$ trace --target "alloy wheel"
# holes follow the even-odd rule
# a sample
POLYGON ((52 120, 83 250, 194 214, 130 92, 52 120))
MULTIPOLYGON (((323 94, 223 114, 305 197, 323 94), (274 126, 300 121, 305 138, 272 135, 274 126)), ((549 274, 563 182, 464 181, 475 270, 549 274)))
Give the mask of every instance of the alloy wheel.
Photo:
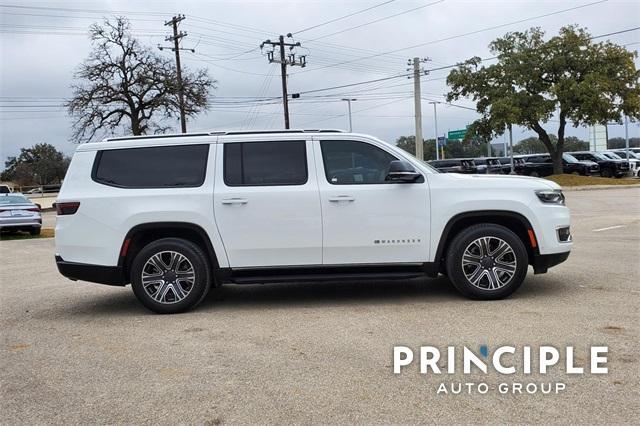
POLYGON ((465 276, 469 283, 478 288, 484 290, 497 290, 507 285, 514 276, 517 268, 517 262, 515 253, 513 249, 508 243, 501 239, 496 237, 481 237, 471 242, 465 249, 462 259, 462 269, 465 276))
POLYGON ((179 302, 187 297, 193 288, 195 280, 195 273, 192 263, 183 255, 174 251, 162 251, 153 255, 147 260, 142 269, 141 279, 144 290, 154 301, 164 304, 171 304, 179 302))

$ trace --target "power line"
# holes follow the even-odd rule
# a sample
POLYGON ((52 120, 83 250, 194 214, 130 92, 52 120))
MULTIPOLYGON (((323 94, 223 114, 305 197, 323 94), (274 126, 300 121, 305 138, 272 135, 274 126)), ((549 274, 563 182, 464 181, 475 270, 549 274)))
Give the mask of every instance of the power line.
POLYGON ((593 39, 605 37, 624 33, 639 30, 640 28, 640 27, 633 27, 635 28, 625 29, 627 30, 622 30, 610 33, 601 35, 591 37, 590 39, 593 39))
MULTIPOLYGON (((607 0, 599 0, 594 2, 552 12, 505 23, 484 28, 465 33, 444 38, 421 43, 406 47, 400 48, 363 57, 344 62, 341 62, 341 64, 351 63, 399 52, 445 41, 447 41, 496 29, 525 22, 575 10, 606 2, 607 0)), ((320 70, 329 66, 325 66, 302 71, 298 73, 320 70)))
POLYGON ((368 11, 374 9, 396 1, 397 0, 390 0, 383 2, 349 14, 318 24, 296 31, 293 34, 297 35, 304 32, 326 25, 348 18, 368 11))
POLYGON ((333 36, 339 34, 366 26, 386 20, 402 15, 421 9, 444 2, 446 0, 437 0, 437 1, 430 3, 401 12, 391 15, 373 20, 373 21, 368 22, 351 27, 318 37, 311 40, 312 41, 317 41, 317 40, 333 36))

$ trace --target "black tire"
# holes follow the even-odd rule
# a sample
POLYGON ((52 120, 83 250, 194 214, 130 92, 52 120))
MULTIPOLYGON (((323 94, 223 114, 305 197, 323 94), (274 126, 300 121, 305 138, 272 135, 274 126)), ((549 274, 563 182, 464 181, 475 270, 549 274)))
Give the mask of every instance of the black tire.
POLYGON ((601 177, 611 178, 612 177, 612 173, 610 169, 609 168, 605 168, 601 170, 601 177))
POLYGON ((532 171, 529 175, 529 176, 534 177, 540 177, 540 174, 536 171, 532 171))
POLYGON ((205 253, 199 246, 189 241, 177 238, 163 238, 148 244, 137 254, 131 265, 131 282, 133 291, 138 300, 148 309, 159 314, 168 314, 184 312, 197 306, 206 296, 211 286, 211 269, 205 253), (146 290, 142 280, 143 269, 146 274, 157 277, 153 284, 148 284, 146 290), (151 261, 155 255, 160 255, 162 264, 151 261), (172 253, 177 253, 174 269, 169 269, 174 262, 172 253), (180 273, 184 277, 194 277, 190 281, 186 278, 178 279, 180 273), (163 290, 162 295, 157 294, 163 290), (157 298, 152 297, 152 293, 157 298))
MULTIPOLYGON (((493 224, 479 224, 468 227, 457 234, 447 249, 446 262, 447 275, 457 289, 465 296, 473 299, 486 300, 500 299, 509 296, 518 289, 523 282, 528 268, 528 253, 521 239, 513 232, 504 226, 493 224), (477 258, 482 260, 478 262, 477 267, 472 264, 463 265, 463 257, 466 249, 475 247, 475 243, 481 238, 489 238, 490 248, 486 251, 491 254, 492 243, 500 244, 500 240, 508 245, 511 250, 493 259, 490 255, 484 259, 481 252, 477 258), (467 276, 476 277, 476 273, 481 274, 475 285, 467 276), (492 279, 497 280, 496 288, 490 289, 492 279), (510 264, 509 269, 513 269, 513 274, 504 270, 506 264, 510 264)), ((494 249, 493 253, 499 251, 494 249)))
POLYGON ((34 227, 29 230, 30 235, 35 236, 40 235, 41 233, 41 228, 39 227, 34 227))

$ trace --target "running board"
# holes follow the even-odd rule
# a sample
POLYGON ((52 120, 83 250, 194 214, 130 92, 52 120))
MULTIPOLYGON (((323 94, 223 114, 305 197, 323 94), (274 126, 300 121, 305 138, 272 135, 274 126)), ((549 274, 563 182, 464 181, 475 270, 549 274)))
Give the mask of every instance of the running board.
POLYGON ((408 279, 426 276, 424 272, 422 273, 371 273, 367 274, 363 273, 357 274, 315 274, 293 275, 252 276, 240 277, 231 277, 231 282, 238 284, 254 284, 271 283, 294 282, 323 281, 349 281, 372 280, 395 280, 408 279))
POLYGON ((368 265, 334 266, 300 267, 249 268, 245 269, 225 270, 219 276, 223 282, 229 282, 241 284, 323 281, 356 281, 387 280, 403 280, 427 276, 432 277, 437 275, 431 262, 421 264, 368 265))

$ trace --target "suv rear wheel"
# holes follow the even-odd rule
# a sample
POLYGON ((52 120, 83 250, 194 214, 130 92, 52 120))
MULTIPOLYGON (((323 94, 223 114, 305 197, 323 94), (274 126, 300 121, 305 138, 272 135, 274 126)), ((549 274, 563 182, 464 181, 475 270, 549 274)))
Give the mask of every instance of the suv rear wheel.
POLYGON ((526 276, 528 265, 528 256, 525 246, 518 236, 506 227, 494 224, 478 224, 465 229, 458 234, 451 243, 448 249, 446 261, 447 273, 453 284, 462 294, 470 298, 487 300, 505 298, 518 289, 526 276))
POLYGON ((205 254, 200 247, 189 241, 176 238, 164 238, 153 242, 144 247, 136 256, 131 267, 131 281, 134 294, 143 305, 154 312, 163 314, 183 312, 193 308, 203 300, 210 287, 210 268, 205 254))

